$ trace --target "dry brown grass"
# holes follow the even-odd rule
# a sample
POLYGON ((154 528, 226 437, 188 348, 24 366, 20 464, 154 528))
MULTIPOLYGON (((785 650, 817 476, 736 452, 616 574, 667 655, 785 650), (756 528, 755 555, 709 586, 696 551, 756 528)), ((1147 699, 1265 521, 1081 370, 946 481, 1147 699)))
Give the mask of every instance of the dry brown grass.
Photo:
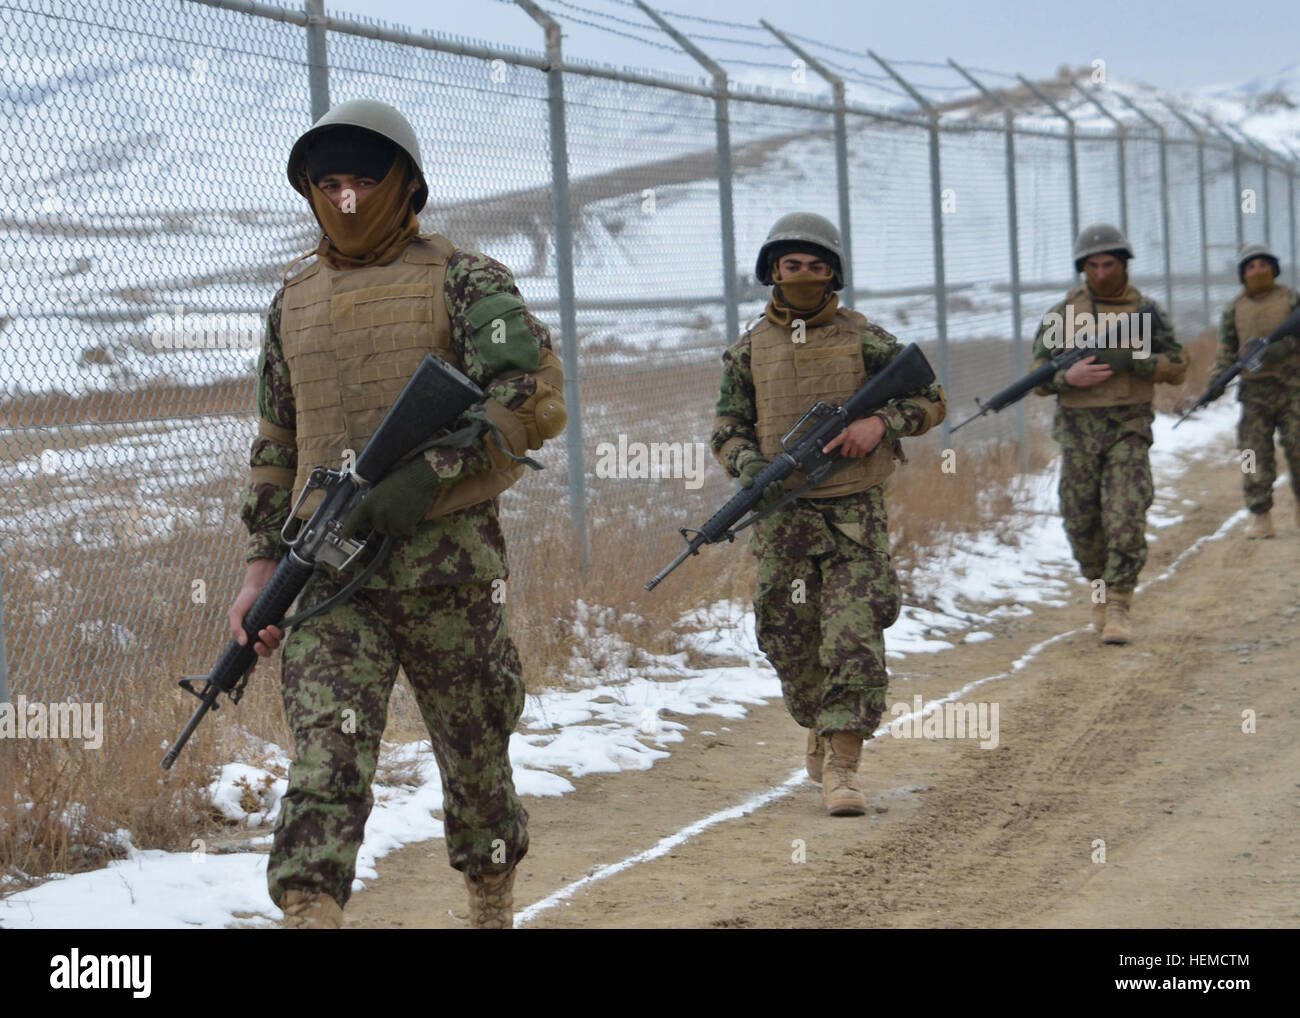
POLYGON ((143 684, 132 695, 105 703, 103 743, 96 749, 79 740, 39 739, 8 740, 0 746, 0 871, 24 881, 44 874, 91 869, 125 853, 115 833, 125 829, 135 847, 181 849, 225 823, 208 802, 205 789, 220 763, 233 757, 230 746, 219 746, 210 731, 192 743, 170 773, 159 768, 164 743, 173 739, 192 708, 163 687, 143 684))
MULTIPOLYGON (((174 738, 198 702, 177 690, 176 678, 206 672, 228 639, 224 614, 242 579, 242 529, 234 518, 154 539, 129 504, 104 526, 133 539, 125 548, 71 543, 15 551, 26 567, 11 571, 5 591, 9 633, 39 633, 41 642, 9 640, 11 660, 28 700, 79 699, 106 703, 106 737, 99 751, 51 741, 0 744, 0 869, 27 874, 65 872, 100 864, 120 851, 111 834, 125 827, 137 847, 188 850, 196 837, 210 837, 227 825, 206 802, 205 788, 225 761, 262 762, 261 742, 290 746, 278 690, 278 663, 260 663, 241 704, 210 714, 171 773, 158 767, 164 744, 174 738), (191 602, 191 583, 197 576, 207 580, 207 603, 191 602), (106 625, 87 628, 77 623, 98 619, 106 625)), ((512 627, 530 692, 596 677, 609 682, 660 653, 680 651, 677 630, 684 612, 720 601, 748 601, 754 589, 754 564, 746 549, 735 545, 707 546, 648 594, 643 585, 685 547, 676 529, 700 525, 732 490, 713 463, 703 488, 689 491, 680 481, 605 480, 597 484, 589 510, 591 567, 583 574, 563 503, 563 472, 550 470, 504 510, 513 567, 508 593, 512 627), (581 601, 604 630, 622 639, 619 654, 603 660, 573 630, 581 601), (593 675, 571 675, 577 651, 588 658, 593 675)), ((994 524, 1012 508, 1002 490, 1018 468, 1014 447, 955 443, 956 472, 943 471, 937 433, 906 443, 910 462, 891 479, 888 492, 895 557, 903 574, 933 546, 994 524)), ((600 437, 626 432, 632 440, 667 440, 705 433, 716 378, 687 363, 666 367, 667 379, 630 387, 638 398, 602 403, 602 392, 627 379, 594 379, 585 391, 600 412, 600 437), (665 389, 676 406, 699 404, 700 413, 680 421, 664 422, 665 389)), ((404 679, 392 697, 387 739, 423 739, 423 723, 404 679)), ((193 501, 229 503, 230 478, 194 486, 193 501)), ((61 493, 35 490, 49 479, 35 478, 24 497, 38 504, 61 493)), ((1031 466, 1045 463, 1053 447, 1037 436, 1031 466)), ((411 769, 398 767, 387 778, 409 781, 411 769)))
MULTIPOLYGON (((909 462, 894 474, 886 489, 894 561, 903 582, 905 600, 928 607, 929 593, 911 586, 908 570, 962 536, 991 531, 999 534, 1018 525, 1017 506, 1011 482, 1019 473, 1019 451, 1014 442, 989 442, 969 448, 961 444, 958 434, 950 452, 941 449, 936 432, 931 439, 908 444, 909 462)), ((1057 452, 1045 430, 1031 427, 1027 430, 1030 447, 1027 465, 1032 473, 1042 469, 1057 452)))

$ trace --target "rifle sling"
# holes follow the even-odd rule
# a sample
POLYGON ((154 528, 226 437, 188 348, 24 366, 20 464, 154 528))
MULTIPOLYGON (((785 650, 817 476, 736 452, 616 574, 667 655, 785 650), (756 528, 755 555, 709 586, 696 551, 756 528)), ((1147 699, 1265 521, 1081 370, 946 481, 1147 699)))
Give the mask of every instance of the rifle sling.
MULTIPOLYGON (((537 470, 543 469, 542 465, 528 456, 517 456, 511 453, 496 425, 487 417, 485 409, 480 405, 465 412, 464 416, 470 418, 472 423, 451 433, 433 438, 411 451, 407 458, 412 458, 431 448, 466 448, 485 431, 490 433, 502 452, 511 459, 537 470)), ((379 550, 362 571, 343 588, 316 606, 281 621, 280 628, 287 630, 349 599, 381 566, 391 551, 393 541, 391 535, 384 535, 379 550)))
POLYGON ((287 630, 325 611, 335 605, 346 601, 374 574, 387 558, 391 550, 393 540, 391 535, 384 535, 378 551, 370 563, 353 579, 343 588, 319 604, 281 621, 279 628, 287 630))
POLYGON ((409 459, 431 448, 466 448, 486 430, 490 434, 501 452, 516 463, 521 463, 535 470, 543 469, 542 464, 527 456, 518 456, 512 453, 504 437, 497 426, 488 416, 484 404, 479 404, 466 411, 462 416, 469 419, 472 423, 446 435, 436 437, 419 446, 408 454, 409 459))
POLYGON ((831 476, 852 465, 858 461, 852 458, 843 458, 840 462, 836 463, 826 476, 814 481, 809 481, 799 488, 786 494, 766 508, 753 514, 727 532, 727 540, 734 540, 736 534, 784 507, 817 485, 822 483, 831 476))

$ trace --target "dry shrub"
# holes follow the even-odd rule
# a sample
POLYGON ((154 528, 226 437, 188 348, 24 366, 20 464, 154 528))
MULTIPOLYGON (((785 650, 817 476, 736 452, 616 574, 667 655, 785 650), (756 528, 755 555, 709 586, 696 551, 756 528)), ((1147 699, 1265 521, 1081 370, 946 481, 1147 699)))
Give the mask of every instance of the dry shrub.
MULTIPOLYGON (((229 639, 224 616, 243 575, 242 528, 231 512, 232 481, 221 476, 186 493, 193 504, 226 505, 225 516, 155 534, 139 513, 148 501, 123 506, 118 517, 77 521, 93 537, 92 525, 119 538, 116 544, 93 541, 16 549, 9 561, 23 564, 6 575, 6 608, 10 633, 40 633, 40 640, 9 645, 15 673, 28 700, 79 699, 105 703, 105 741, 98 751, 55 741, 0 744, 0 865, 36 875, 99 864, 121 850, 112 834, 126 828, 137 847, 189 850, 192 841, 228 824, 209 804, 206 789, 225 761, 265 762, 264 743, 291 747, 280 698, 278 660, 258 663, 242 702, 210 714, 170 773, 158 767, 163 752, 198 704, 174 685, 180 676, 206 673, 229 639), (207 579, 207 602, 193 604, 190 585, 197 576, 207 579)), ((711 462, 704 487, 692 490, 675 480, 607 480, 596 486, 588 511, 590 565, 583 569, 564 505, 564 470, 549 470, 502 507, 512 555, 507 607, 530 691, 598 678, 613 681, 662 653, 679 652, 682 614, 721 601, 746 603, 755 591, 755 567, 744 543, 706 546, 650 593, 643 585, 685 547, 677 528, 700 526, 731 493, 732 485, 711 462), (607 658, 600 658, 594 631, 617 637, 607 658), (587 658, 592 674, 574 675, 574 660, 587 658)), ((888 492, 895 556, 904 567, 957 534, 986 529, 1010 510, 1005 484, 1017 471, 1016 451, 1009 445, 957 444, 957 471, 944 472, 936 433, 906 444, 911 461, 894 476, 888 492)), ((691 394, 701 413, 669 428, 655 407, 663 381, 630 387, 637 396, 616 407, 592 398, 603 438, 623 432, 641 442, 706 434, 716 375, 685 364, 670 371, 673 395, 691 394)), ((405 679, 398 679, 385 738, 396 740, 425 738, 423 723, 405 679)), ((36 476, 16 497, 43 504, 67 492, 35 490, 50 479, 36 476)), ((1038 436, 1030 466, 1041 466, 1053 449, 1038 436)), ((410 780, 411 767, 392 765, 389 780, 410 780)))

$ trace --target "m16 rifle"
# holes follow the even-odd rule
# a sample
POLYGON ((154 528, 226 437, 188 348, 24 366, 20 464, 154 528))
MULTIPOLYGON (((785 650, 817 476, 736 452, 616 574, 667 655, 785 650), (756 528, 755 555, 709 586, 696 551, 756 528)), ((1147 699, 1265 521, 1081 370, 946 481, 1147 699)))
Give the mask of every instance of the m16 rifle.
MULTIPOLYGON (((431 439, 486 396, 478 386, 450 364, 429 353, 412 376, 351 468, 332 470, 319 466, 313 469, 281 532, 289 550, 241 623, 248 641, 243 645, 232 639, 208 676, 181 679, 178 684, 201 703, 163 759, 162 766, 169 770, 207 712, 218 708, 217 699, 223 692, 238 704, 257 659, 254 648, 261 630, 268 626, 290 626, 306 617, 307 612, 286 621, 285 616, 320 562, 342 571, 359 557, 371 541, 341 536, 345 523, 368 492, 405 456, 428 447, 431 439), (318 507, 294 535, 290 533, 300 507, 316 491, 324 493, 318 507)), ((362 583, 387 554, 392 538, 385 536, 371 565, 334 598, 341 599, 362 583)))
MULTIPOLYGON (((999 412, 1023 398, 1036 388, 1049 382, 1058 371, 1066 370, 1102 349, 1119 348, 1117 344, 1121 329, 1126 329, 1131 337, 1135 320, 1140 323, 1142 319, 1130 316, 1127 323, 1116 321, 1107 330, 1105 336, 1092 345, 1076 346, 1061 353, 985 402, 975 399, 980 411, 950 429, 952 433, 990 412, 999 412)), ((1155 302, 1147 302, 1132 316, 1157 315, 1155 302)))
POLYGON ((689 547, 647 584, 646 589, 653 590, 668 574, 705 544, 734 540, 736 534, 767 513, 792 500, 856 461, 836 453, 826 453, 822 450, 854 421, 871 415, 892 400, 912 394, 935 382, 934 372, 918 346, 912 343, 841 406, 817 402, 781 440, 782 452, 758 474, 751 487, 741 489, 698 530, 693 533, 684 527, 680 532, 689 547), (739 522, 763 503, 766 490, 783 482, 797 471, 803 471, 807 483, 745 521, 739 522))
POLYGON ((1244 371, 1253 373, 1263 369, 1265 352, 1273 345, 1292 335, 1300 334, 1300 308, 1296 308, 1268 337, 1253 337, 1243 345, 1235 362, 1210 380, 1206 390, 1180 418, 1173 427, 1178 427, 1196 411, 1212 403, 1222 396, 1229 383, 1244 371))

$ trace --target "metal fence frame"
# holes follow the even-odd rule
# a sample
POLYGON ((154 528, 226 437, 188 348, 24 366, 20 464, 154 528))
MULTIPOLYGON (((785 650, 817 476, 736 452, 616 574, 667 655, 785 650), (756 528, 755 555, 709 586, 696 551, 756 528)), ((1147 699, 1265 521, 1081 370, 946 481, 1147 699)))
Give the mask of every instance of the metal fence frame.
MULTIPOLYGON (((840 229, 846 255, 844 303, 851 307, 862 291, 855 286, 851 253, 849 119, 926 130, 929 137, 929 187, 933 249, 932 284, 939 377, 948 384, 948 289, 945 273, 941 174, 944 137, 974 131, 1004 134, 1011 321, 1016 373, 1023 373, 1022 269, 1017 198, 1017 137, 1034 136, 1063 140, 1069 175, 1070 221, 1074 235, 1081 228, 1077 120, 1035 83, 1016 75, 1023 89, 1064 125, 1064 132, 1022 123, 1026 116, 1045 117, 1043 113, 992 89, 954 61, 947 61, 1001 116, 1001 126, 988 122, 944 123, 944 113, 890 63, 868 49, 861 54, 874 61, 914 100, 919 113, 874 108, 847 101, 844 80, 773 24, 761 19, 759 24, 830 85, 831 101, 743 89, 731 82, 725 69, 643 0, 635 4, 659 29, 709 74, 708 85, 642 72, 567 61, 562 54, 561 25, 532 0, 513 0, 536 22, 544 35, 542 57, 499 47, 333 17, 325 12, 324 0, 305 0, 301 10, 250 0, 188 0, 193 3, 303 27, 312 120, 329 109, 329 34, 350 35, 540 70, 547 75, 556 268, 561 337, 576 335, 573 238, 564 84, 564 74, 603 78, 701 96, 714 103, 722 262, 721 284, 728 336, 739 335, 736 230, 733 208, 729 102, 736 101, 780 106, 829 115, 834 123, 836 186, 840 229)), ((1159 146, 1163 275, 1167 310, 1208 327, 1211 314, 1206 152, 1213 150, 1231 155, 1237 246, 1243 242, 1242 171, 1245 166, 1260 167, 1265 205, 1274 198, 1269 181, 1279 172, 1286 180, 1291 276, 1297 278, 1296 186, 1300 163, 1295 152, 1280 152, 1233 133, 1207 115, 1184 109, 1166 98, 1154 100, 1183 136, 1174 137, 1148 106, 1107 89, 1088 89, 1074 82, 1073 87, 1114 126, 1122 227, 1128 227, 1127 146, 1134 139, 1154 140, 1159 146), (1168 150, 1172 144, 1196 146, 1201 299, 1194 315, 1177 306, 1172 246, 1168 150), (1105 104, 1111 97, 1135 118, 1127 121, 1105 104)), ((577 342, 564 342, 565 396, 569 411, 567 431, 569 513, 585 571, 590 562, 577 342)), ((3 592, 0 587, 0 701, 8 698, 3 592)), ((1016 432, 1024 464, 1027 450, 1025 407, 1017 407, 1016 432)), ((1272 240, 1272 216, 1264 215, 1264 237, 1272 240)), ((946 445, 949 424, 941 432, 946 445)))

